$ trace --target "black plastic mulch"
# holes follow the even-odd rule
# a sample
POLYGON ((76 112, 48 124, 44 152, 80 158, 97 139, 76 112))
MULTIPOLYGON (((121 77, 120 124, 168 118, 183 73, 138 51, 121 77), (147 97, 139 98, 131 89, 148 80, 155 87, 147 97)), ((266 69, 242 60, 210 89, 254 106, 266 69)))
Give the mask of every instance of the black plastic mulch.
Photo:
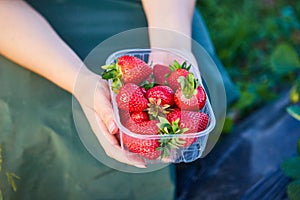
POLYGON ((286 107, 289 103, 288 94, 285 94, 275 102, 262 108, 252 114, 236 127, 231 134, 223 136, 209 155, 204 158, 190 163, 177 165, 177 200, 192 200, 207 199, 211 200, 242 199, 260 199, 286 199, 286 187, 288 183, 288 178, 284 176, 280 168, 282 161, 297 154, 297 142, 300 137, 300 123, 289 115, 286 111, 286 107))

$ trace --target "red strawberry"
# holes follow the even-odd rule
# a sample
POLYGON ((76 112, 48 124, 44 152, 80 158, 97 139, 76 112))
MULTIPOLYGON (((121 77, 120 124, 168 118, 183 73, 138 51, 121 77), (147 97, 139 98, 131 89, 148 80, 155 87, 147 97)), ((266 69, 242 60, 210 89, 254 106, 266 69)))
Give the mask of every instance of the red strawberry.
POLYGON ((170 106, 174 105, 174 93, 172 89, 170 87, 166 86, 155 86, 146 91, 146 96, 149 100, 150 98, 155 100, 157 102, 160 98, 161 104, 162 105, 166 105, 166 104, 170 106))
POLYGON ((145 121, 149 121, 149 118, 147 112, 139 111, 137 112, 132 112, 130 115, 131 120, 133 120, 133 122, 138 123, 145 121))
POLYGON ((130 112, 127 110, 125 110, 119 109, 119 113, 120 121, 121 122, 123 126, 125 126, 127 122, 130 118, 130 112))
POLYGON ((183 110, 199 110, 203 108, 206 102, 206 94, 204 90, 200 85, 199 87, 198 81, 191 72, 190 72, 186 78, 180 77, 179 80, 180 84, 181 82, 181 87, 177 89, 174 96, 174 100, 177 106, 183 110))
MULTIPOLYGON (((179 108, 175 108, 175 109, 168 113, 166 117, 167 119, 170 123, 175 122, 178 118, 180 121, 181 117, 181 110, 179 108)), ((180 126, 180 122, 179 120, 179 124, 180 126)))
MULTIPOLYGON (((201 112, 187 111, 183 111, 179 109, 174 109, 174 111, 173 111, 168 114, 167 113, 167 118, 170 123, 172 123, 179 119, 179 123, 178 124, 180 129, 185 129, 187 130, 183 133, 185 134, 190 133, 196 133, 205 130, 207 126, 209 118, 208 117, 206 113, 201 112)), ((185 147, 189 146, 196 141, 197 138, 180 137, 186 142, 182 146, 185 147)))
POLYGON ((119 92, 116 97, 116 100, 118 107, 124 110, 129 110, 130 112, 135 111, 142 111, 146 109, 147 107, 148 101, 145 97, 140 87, 136 85, 131 83, 128 83, 126 84, 120 88, 119 92))
MULTIPOLYGON (((141 155, 148 159, 155 159, 159 157, 161 153, 158 149, 160 145, 158 139, 142 139, 138 137, 134 137, 124 133, 122 135, 122 140, 124 144, 129 150, 130 151, 141 155)), ((137 134, 144 135, 153 135, 158 134, 158 128, 156 124, 159 122, 155 120, 148 120, 150 121, 145 121, 138 123, 136 123, 128 122, 126 127, 131 131, 137 134)))
POLYGON ((170 66, 171 71, 172 71, 168 78, 168 84, 174 91, 178 88, 180 87, 180 83, 178 82, 178 78, 182 76, 185 77, 189 74, 189 70, 191 66, 191 65, 187 67, 185 61, 181 66, 175 59, 173 66, 170 66))
POLYGON ((143 121, 138 123, 130 121, 128 121, 126 126, 127 128, 128 129, 133 132, 139 134, 147 135, 148 134, 154 135, 158 133, 158 127, 155 125, 159 122, 156 120, 150 120, 146 121, 143 121))
POLYGON ((209 119, 207 114, 206 114, 202 112, 186 111, 182 111, 181 115, 180 126, 182 128, 186 128, 190 129, 185 133, 194 133, 202 131, 206 129, 208 122, 209 119))
MULTIPOLYGON (((188 128, 189 130, 184 133, 194 133, 202 131, 206 129, 208 122, 208 117, 205 113, 201 112, 185 111, 182 112, 182 113, 180 125, 181 128, 188 128)), ((197 140, 197 138, 187 137, 182 139, 185 141, 184 147, 190 146, 192 144, 197 140)))
POLYGON ((120 87, 124 84, 129 83, 139 84, 143 81, 149 77, 152 72, 152 68, 142 60, 136 57, 127 55, 125 55, 118 58, 116 63, 110 64, 112 65, 108 65, 101 67, 105 70, 102 74, 103 79, 112 79, 113 83, 112 87, 115 92, 117 92, 120 87))
POLYGON ((136 123, 138 123, 144 121, 148 121, 149 119, 147 112, 139 111, 134 112, 130 112, 127 110, 125 110, 119 109, 119 114, 121 123, 122 123, 124 127, 128 121, 131 120, 136 123))
POLYGON ((165 85, 167 84, 167 77, 170 73, 171 71, 169 67, 164 65, 163 65, 158 64, 154 65, 153 69, 153 73, 156 84, 165 85))

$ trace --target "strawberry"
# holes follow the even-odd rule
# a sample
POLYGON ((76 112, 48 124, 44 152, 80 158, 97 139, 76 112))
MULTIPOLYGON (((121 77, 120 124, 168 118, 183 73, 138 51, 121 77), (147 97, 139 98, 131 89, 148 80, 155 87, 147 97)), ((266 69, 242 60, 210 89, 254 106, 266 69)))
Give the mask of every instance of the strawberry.
POLYGON ((116 100, 117 104, 120 109, 127 110, 131 112, 134 111, 142 111, 146 109, 147 107, 148 101, 145 97, 140 87, 132 83, 128 83, 126 84, 120 88, 119 92, 116 97, 116 100))
MULTIPOLYGON (((180 121, 181 117, 181 109, 177 108, 176 108, 170 112, 166 115, 167 120, 171 123, 174 122, 179 119, 180 121)), ((180 122, 179 120, 179 124, 180 126, 180 122)))
POLYGON ((149 99, 151 98, 155 100, 157 102, 160 98, 161 102, 161 105, 166 105, 166 104, 170 106, 174 105, 174 93, 172 89, 170 87, 166 86, 162 86, 158 85, 159 86, 154 86, 154 87, 149 89, 146 93, 146 97, 149 99))
MULTIPOLYGON (((184 132, 187 133, 194 133, 202 131, 206 129, 208 122, 208 115, 202 112, 184 111, 183 110, 180 122, 180 127, 183 128, 188 128, 188 131, 184 132)), ((197 140, 197 138, 187 137, 182 139, 185 141, 184 147, 190 146, 192 144, 197 140)))
POLYGON ((197 79, 195 79, 194 75, 190 72, 186 78, 180 77, 178 79, 181 85, 176 91, 174 96, 174 100, 177 106, 182 109, 185 110, 199 110, 203 108, 205 104, 206 100, 206 94, 203 88, 199 84, 197 79))
MULTIPOLYGON (((128 149, 130 151, 139 154, 148 159, 155 159, 159 157, 161 153, 158 149, 160 145, 158 139, 141 139, 138 137, 134 137, 124 133, 123 135, 122 133, 122 140, 124 144, 128 149)), ((137 134, 144 135, 153 135, 158 134, 158 128, 156 124, 159 122, 155 120, 147 120, 149 121, 145 121, 138 123, 133 123, 129 121, 126 126, 129 130, 137 134)))
POLYGON ((149 119, 147 112, 140 111, 130 112, 127 110, 125 110, 119 109, 119 114, 121 123, 122 123, 124 127, 129 120, 130 120, 136 123, 138 123, 144 121, 148 121, 149 119))
POLYGON ((120 121, 123 125, 124 127, 125 125, 130 118, 130 112, 127 110, 125 110, 119 109, 119 113, 120 121))
POLYGON ((156 85, 157 84, 162 85, 166 85, 167 83, 167 78, 171 71, 169 67, 164 65, 159 64, 155 64, 157 65, 154 65, 153 69, 153 73, 156 85))
MULTIPOLYGON (((171 123, 175 123, 178 119, 178 124, 180 129, 185 129, 187 130, 183 133, 185 134, 190 133, 196 133, 205 130, 207 126, 209 118, 208 118, 207 114, 206 114, 202 112, 189 111, 185 111, 178 109, 174 109, 173 111, 168 114, 167 115, 167 120, 171 123)), ((185 147, 189 146, 196 141, 197 138, 180 137, 185 143, 181 146, 185 147)))
POLYGON ((170 87, 166 86, 158 85, 146 91, 146 97, 147 97, 149 101, 147 110, 150 117, 150 119, 157 119, 158 116, 166 116, 164 115, 168 113, 168 108, 174 105, 174 94, 173 90, 170 87))
POLYGON ((105 70, 102 74, 102 78, 108 80, 108 79, 112 79, 112 84, 113 90, 117 93, 119 89, 123 84, 130 83, 139 84, 143 81, 149 77, 152 72, 152 68, 142 60, 136 57, 127 55, 125 55, 118 58, 116 63, 115 63, 101 67, 105 70))
POLYGON ((146 121, 138 122, 128 121, 126 125, 127 129, 128 129, 133 132, 138 134, 142 134, 145 135, 150 134, 154 135, 158 133, 158 127, 155 125, 159 122, 156 120, 148 120, 146 121))
POLYGON ((168 77, 167 82, 168 80, 168 85, 175 91, 176 89, 180 87, 180 85, 178 81, 178 78, 182 76, 185 77, 189 74, 189 71, 191 66, 190 64, 187 68, 186 64, 187 65, 185 61, 181 66, 175 59, 173 67, 170 64, 170 67, 171 71, 172 71, 168 77))
POLYGON ((167 119, 170 123, 174 122, 179 119, 179 124, 180 128, 186 128, 190 129, 185 132, 187 133, 192 133, 199 132, 205 130, 206 127, 208 123, 208 116, 204 112, 188 111, 181 110, 177 108, 167 114, 167 119))
POLYGON ((132 112, 130 115, 130 119, 134 121, 132 122, 139 123, 144 121, 148 121, 149 119, 147 112, 139 111, 137 112, 132 112))

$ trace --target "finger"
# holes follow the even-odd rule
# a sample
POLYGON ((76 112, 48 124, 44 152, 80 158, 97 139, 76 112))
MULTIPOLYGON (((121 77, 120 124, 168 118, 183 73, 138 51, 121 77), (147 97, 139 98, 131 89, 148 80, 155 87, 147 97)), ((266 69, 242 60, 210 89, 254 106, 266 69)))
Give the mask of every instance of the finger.
POLYGON ((98 116, 108 129, 109 133, 114 134, 115 134, 118 132, 118 128, 115 122, 114 118, 114 114, 111 103, 110 98, 109 92, 105 89, 104 90, 105 85, 99 84, 95 92, 95 97, 94 104, 95 112, 96 112, 98 116))
POLYGON ((110 157, 121 162, 126 164, 135 166, 139 168, 146 168, 145 162, 138 156, 136 154, 128 152, 124 150, 119 146, 117 145, 112 145, 114 146, 110 146, 109 149, 105 149, 106 154, 110 157))
POLYGON ((140 168, 146 168, 144 161, 136 155, 125 151, 119 146, 119 143, 115 136, 112 135, 107 132, 109 131, 105 131, 105 125, 98 118, 99 122, 99 128, 103 131, 94 131, 96 132, 96 136, 100 142, 107 155, 112 158, 121 162, 129 165, 133 165, 140 168), (106 139, 109 142, 105 142, 106 139))
POLYGON ((115 136, 110 134, 107 129, 105 125, 98 116, 92 109, 85 107, 84 110, 92 129, 105 152, 108 156, 118 161, 123 163, 141 168, 146 168, 145 162, 140 158, 137 155, 133 154, 132 155, 124 150, 119 146, 119 143, 115 136))

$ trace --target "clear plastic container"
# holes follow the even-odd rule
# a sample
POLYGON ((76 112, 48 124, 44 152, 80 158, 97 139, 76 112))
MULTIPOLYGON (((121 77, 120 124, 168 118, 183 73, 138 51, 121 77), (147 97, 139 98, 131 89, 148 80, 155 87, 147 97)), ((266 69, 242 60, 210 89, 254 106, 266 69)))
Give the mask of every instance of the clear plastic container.
MULTIPOLYGON (((191 162, 201 157, 203 151, 204 151, 209 134, 214 128, 216 123, 214 114, 210 102, 207 96, 205 105, 200 111, 207 114, 209 118, 208 124, 205 130, 195 133, 175 134, 170 134, 160 135, 156 134, 150 135, 143 135, 134 133, 124 127, 120 120, 119 111, 116 101, 116 94, 112 91, 111 86, 111 81, 109 81, 111 95, 113 108, 116 122, 118 126, 120 134, 120 143, 122 148, 128 152, 128 156, 132 155, 132 152, 129 152, 126 146, 123 141, 124 137, 135 138, 139 142, 143 143, 152 142, 157 142, 160 140, 169 140, 176 137, 180 139, 195 140, 190 146, 171 149, 167 157, 163 157, 159 156, 154 158, 147 158, 150 156, 145 156, 138 154, 137 155, 144 159, 145 163, 153 164, 158 163, 170 163, 191 162)), ((167 54, 186 61, 188 63, 190 62, 178 53, 162 49, 126 49, 114 53, 108 57, 106 61, 106 65, 108 65, 116 62, 117 58, 124 55, 129 55, 137 57, 143 60, 147 63, 151 64, 153 62, 150 55, 159 54, 163 54, 164 56, 167 54)), ((192 66, 190 70, 200 82, 203 88, 200 73, 197 67, 192 66)), ((167 65, 172 63, 159 63, 167 65)))

